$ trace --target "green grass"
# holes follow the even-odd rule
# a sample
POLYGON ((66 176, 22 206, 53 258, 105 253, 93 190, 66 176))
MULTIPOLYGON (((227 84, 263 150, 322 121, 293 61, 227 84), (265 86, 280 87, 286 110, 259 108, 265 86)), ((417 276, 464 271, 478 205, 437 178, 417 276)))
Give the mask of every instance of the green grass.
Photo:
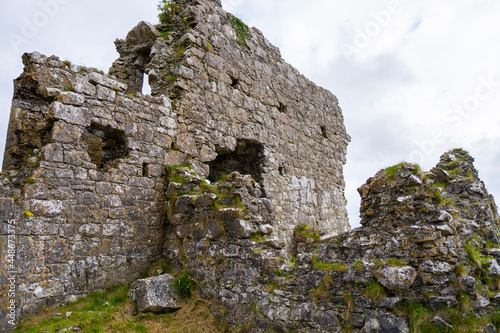
POLYGON ((24 181, 28 184, 36 184, 37 182, 35 179, 30 177, 31 178, 29 178, 24 181))
POLYGON ((499 310, 492 312, 490 315, 490 319, 493 324, 494 324, 497 329, 500 329, 500 310, 499 310))
POLYGON ((324 262, 317 258, 317 256, 313 256, 311 259, 311 268, 324 271, 328 271, 332 270, 336 271, 343 272, 347 271, 348 267, 346 265, 338 263, 330 263, 324 262))
POLYGON ((135 315, 135 303, 127 297, 129 285, 123 285, 92 293, 88 296, 70 304, 53 308, 45 308, 36 316, 25 319, 14 332, 23 333, 55 332, 76 324, 84 333, 109 332, 151 333, 169 332, 199 332, 201 327, 206 333, 216 333, 224 330, 221 324, 215 319, 210 311, 210 303, 193 294, 192 298, 181 300, 181 309, 175 312, 163 314, 141 313, 135 315), (62 317, 53 319, 54 313, 61 313, 62 317), (66 312, 73 312, 69 318, 65 317, 66 312))
POLYGON ((313 289, 313 297, 316 302, 320 299, 325 299, 329 297, 330 295, 330 290, 335 284, 334 278, 331 275, 328 274, 324 275, 323 279, 319 285, 314 288, 313 289))
POLYGON ((377 269, 383 266, 383 264, 382 260, 378 259, 374 259, 372 260, 375 265, 376 265, 375 268, 377 268, 377 269))
POLYGON ((266 284, 266 290, 268 293, 272 293, 275 291, 273 290, 279 289, 279 287, 278 283, 272 280, 269 280, 266 284))
POLYGON ((468 265, 464 263, 461 263, 457 265, 455 269, 455 272, 457 276, 462 277, 467 276, 469 272, 469 268, 468 265))
POLYGON ((161 31, 160 38, 166 39, 171 33, 171 31, 163 31, 162 33, 161 31))
POLYGON ((183 56, 186 51, 187 50, 185 45, 178 45, 176 48, 176 56, 180 58, 181 57, 183 56))
POLYGON ((178 295, 182 298, 188 298, 192 296, 192 290, 196 284, 196 283, 191 277, 187 271, 186 271, 174 281, 174 287, 178 295))
POLYGON ((383 286, 379 283, 375 281, 372 281, 366 286, 364 295, 368 298, 369 298, 375 301, 379 299, 387 296, 387 292, 384 286, 383 286))
POLYGON ((387 259, 387 264, 392 267, 402 267, 406 265, 406 261, 403 259, 389 258, 391 259, 387 259))
POLYGON ((500 312, 494 312, 490 315, 483 316, 480 320, 472 311, 466 311, 460 306, 452 309, 446 308, 437 311, 433 311, 422 304, 418 302, 413 301, 411 302, 404 302, 397 306, 396 310, 399 314, 408 317, 410 332, 415 333, 459 333, 480 332, 490 321, 495 325, 500 324, 500 312), (453 328, 446 328, 437 324, 431 323, 432 318, 437 315, 453 326, 453 328))
POLYGON ((360 260, 356 260, 353 266, 356 270, 357 272, 361 274, 363 271, 362 265, 362 261, 360 260))
POLYGON ((397 170, 401 167, 407 163, 404 163, 404 162, 393 166, 389 167, 385 169, 385 174, 386 176, 391 178, 395 176, 397 170))
POLYGON ((236 17, 228 13, 227 16, 231 24, 237 35, 239 44, 243 46, 247 46, 247 42, 246 41, 249 36, 249 30, 248 26, 239 19, 236 17))
POLYGON ((320 236, 317 230, 311 229, 307 224, 303 223, 302 224, 297 227, 296 227, 295 231, 298 233, 303 235, 309 238, 312 238, 317 240, 321 237, 320 236))
POLYGON ((482 264, 481 255, 479 248, 468 241, 464 244, 464 248, 469 257, 469 260, 472 265, 480 269, 482 268, 482 264))
POLYGON ((414 165, 414 169, 412 170, 412 174, 416 175, 422 172, 422 170, 420 166, 418 165, 414 165))
MULTIPOLYGON (((124 306, 127 302, 132 302, 128 299, 129 285, 122 285, 103 291, 98 291, 93 293, 88 296, 68 305, 51 309, 46 309, 39 315, 23 322, 15 332, 39 332, 44 331, 51 332, 73 325, 78 325, 85 332, 104 332, 103 328, 106 322, 112 321, 112 314, 116 309, 124 306), (61 313, 62 317, 52 319, 53 313, 61 313), (66 319, 65 312, 72 312, 70 317, 66 319)), ((138 322, 133 325, 130 321, 128 327, 133 328, 138 325, 141 326, 138 322)), ((141 332, 136 330, 131 330, 131 332, 141 332)))
POLYGON ((180 13, 180 6, 176 5, 177 4, 173 1, 169 0, 161 0, 157 7, 160 12, 158 16, 160 23, 168 23, 169 21, 180 13))
POLYGON ((176 79, 175 75, 169 74, 168 76, 167 74, 166 80, 171 83, 173 83, 177 80, 176 79))

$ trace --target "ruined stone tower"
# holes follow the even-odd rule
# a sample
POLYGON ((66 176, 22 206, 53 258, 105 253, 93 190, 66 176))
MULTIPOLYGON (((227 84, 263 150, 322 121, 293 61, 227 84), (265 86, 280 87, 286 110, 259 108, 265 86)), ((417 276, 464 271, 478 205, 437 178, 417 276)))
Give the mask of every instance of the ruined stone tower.
MULTIPOLYGON (((337 99, 330 92, 315 85, 282 59, 278 49, 269 43, 256 28, 250 29, 239 20, 223 10, 218 0, 178 0, 180 8, 157 27, 141 21, 124 39, 115 41, 120 57, 112 66, 108 75, 91 68, 81 67, 36 53, 23 55, 24 73, 16 80, 0 189, 0 215, 2 219, 1 252, 9 247, 8 222, 15 226, 15 269, 17 273, 16 316, 33 313, 46 305, 57 304, 97 289, 133 280, 164 251, 168 221, 163 209, 166 185, 164 166, 189 164, 195 173, 214 182, 235 171, 252 176, 259 188, 260 198, 270 212, 274 238, 288 244, 297 225, 307 223, 326 235, 349 230, 342 172, 349 137, 346 133, 337 99), (151 96, 141 94, 145 73, 153 90, 151 96)), ((7 279, 1 275, 2 318, 8 312, 7 279)), ((1 268, 7 267, 7 257, 1 253, 1 268)))

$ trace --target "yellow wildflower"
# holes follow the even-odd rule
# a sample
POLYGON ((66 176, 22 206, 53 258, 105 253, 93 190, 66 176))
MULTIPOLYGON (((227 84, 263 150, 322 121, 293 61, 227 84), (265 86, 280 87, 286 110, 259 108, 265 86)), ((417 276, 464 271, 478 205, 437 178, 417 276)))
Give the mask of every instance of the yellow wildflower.
POLYGON ((24 211, 25 218, 26 217, 33 217, 33 213, 29 211, 24 211))

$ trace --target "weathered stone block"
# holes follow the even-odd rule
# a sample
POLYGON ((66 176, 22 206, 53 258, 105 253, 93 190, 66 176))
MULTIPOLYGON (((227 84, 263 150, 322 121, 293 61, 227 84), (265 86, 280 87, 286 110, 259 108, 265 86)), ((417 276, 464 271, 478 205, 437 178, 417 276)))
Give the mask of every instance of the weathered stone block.
POLYGON ((116 93, 114 90, 104 87, 100 85, 97 85, 97 92, 96 97, 101 100, 106 100, 112 102, 116 99, 116 93))
MULTIPOLYGON (((72 125, 62 121, 59 121, 54 124, 54 127, 52 133, 52 139, 54 142, 67 143, 77 143, 80 139, 83 132, 81 128, 72 125)), ((61 157, 57 155, 52 158, 57 160, 61 157)), ((62 150, 61 152, 57 154, 62 154, 62 150)))
POLYGON ((233 221, 228 225, 227 229, 230 235, 235 238, 245 239, 250 237, 256 230, 247 221, 239 219, 237 219, 233 221))
POLYGON ((159 313, 177 310, 180 308, 178 297, 173 289, 174 277, 168 274, 164 274, 159 276, 135 281, 132 285, 129 297, 137 302, 137 311, 142 312, 150 312, 159 313))
POLYGON ((64 92, 60 94, 58 98, 59 102, 63 103, 64 104, 68 104, 72 105, 79 106, 83 105, 85 101, 85 97, 83 95, 72 92, 64 92))
POLYGON ((417 271, 411 266, 404 267, 385 267, 381 269, 376 271, 374 274, 378 281, 385 287, 390 290, 404 290, 409 288, 413 283, 417 275, 417 271))
POLYGON ((160 34, 156 28, 149 22, 141 21, 127 34, 126 38, 126 42, 132 45, 136 45, 144 43, 148 43, 154 41, 160 34))
POLYGON ((101 74, 97 73, 93 72, 95 73, 90 73, 87 77, 88 82, 89 82, 95 85, 99 84, 100 85, 117 91, 121 91, 122 92, 127 90, 127 85, 120 82, 116 81, 101 74))
POLYGON ((63 120, 70 124, 78 125, 83 126, 90 126, 90 119, 88 109, 74 106, 70 105, 66 105, 59 102, 54 102, 51 106, 49 111, 54 118, 63 120))

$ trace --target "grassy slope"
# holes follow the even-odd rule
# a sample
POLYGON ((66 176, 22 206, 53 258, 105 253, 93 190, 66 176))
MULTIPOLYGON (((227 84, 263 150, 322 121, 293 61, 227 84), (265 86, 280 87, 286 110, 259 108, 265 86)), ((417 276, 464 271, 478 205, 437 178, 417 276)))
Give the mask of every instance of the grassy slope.
POLYGON ((159 332, 186 333, 197 332, 220 332, 224 331, 209 311, 210 303, 195 296, 182 302, 182 309, 173 313, 155 315, 155 314, 134 314, 135 305, 128 297, 129 285, 116 287, 106 291, 96 292, 74 303, 54 308, 46 308, 38 315, 24 321, 15 332, 55 332, 73 325, 78 325, 83 332, 136 332, 140 333, 159 332), (62 318, 52 318, 55 313, 62 313, 62 318), (73 312, 69 318, 65 317, 66 312, 73 312))

